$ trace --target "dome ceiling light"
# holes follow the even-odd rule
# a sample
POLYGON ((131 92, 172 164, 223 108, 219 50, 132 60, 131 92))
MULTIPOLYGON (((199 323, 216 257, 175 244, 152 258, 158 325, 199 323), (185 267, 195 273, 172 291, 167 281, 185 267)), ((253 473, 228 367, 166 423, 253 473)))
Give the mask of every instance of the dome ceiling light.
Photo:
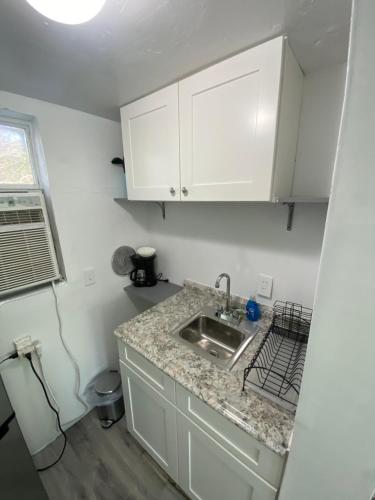
POLYGON ((73 25, 87 22, 96 16, 104 6, 106 0, 26 0, 33 8, 46 17, 52 20, 60 23, 73 25))

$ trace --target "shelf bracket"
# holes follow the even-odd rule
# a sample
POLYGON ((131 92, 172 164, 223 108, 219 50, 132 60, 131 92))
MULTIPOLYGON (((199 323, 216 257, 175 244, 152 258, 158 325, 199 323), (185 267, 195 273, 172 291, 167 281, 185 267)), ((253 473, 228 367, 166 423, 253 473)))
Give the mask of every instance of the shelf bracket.
POLYGON ((154 202, 160 207, 162 213, 162 217, 164 221, 166 218, 165 202, 154 202))
POLYGON ((294 215, 295 203, 293 202, 285 202, 287 203, 283 203, 283 204, 288 206, 288 210, 287 227, 287 231, 291 231, 292 230, 293 220, 294 215))

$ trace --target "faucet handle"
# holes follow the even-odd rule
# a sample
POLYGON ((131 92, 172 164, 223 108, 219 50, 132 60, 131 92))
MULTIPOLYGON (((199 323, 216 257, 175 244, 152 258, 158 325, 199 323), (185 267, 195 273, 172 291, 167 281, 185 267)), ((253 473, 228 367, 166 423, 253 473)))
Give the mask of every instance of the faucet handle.
POLYGON ((239 311, 235 309, 232 311, 232 316, 236 319, 238 319, 240 316, 239 311))
POLYGON ((224 310, 223 305, 219 304, 217 304, 216 311, 215 315, 218 317, 219 316, 222 314, 223 314, 224 310))

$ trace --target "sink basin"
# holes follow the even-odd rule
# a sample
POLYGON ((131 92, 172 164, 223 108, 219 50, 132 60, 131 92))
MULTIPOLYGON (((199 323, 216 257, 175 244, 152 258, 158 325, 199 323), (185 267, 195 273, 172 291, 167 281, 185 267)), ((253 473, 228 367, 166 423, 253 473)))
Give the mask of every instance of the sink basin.
POLYGON ((230 326, 222 323, 207 316, 203 315, 196 318, 179 332, 180 337, 188 342, 196 345, 213 356, 222 359, 229 359, 241 344, 245 338, 244 334, 230 326))
POLYGON ((208 359, 222 368, 230 370, 238 360, 246 348, 255 336, 258 330, 257 326, 245 320, 238 326, 234 326, 223 320, 216 317, 213 309, 207 308, 188 320, 189 321, 176 329, 174 333, 175 337, 200 355, 208 359))

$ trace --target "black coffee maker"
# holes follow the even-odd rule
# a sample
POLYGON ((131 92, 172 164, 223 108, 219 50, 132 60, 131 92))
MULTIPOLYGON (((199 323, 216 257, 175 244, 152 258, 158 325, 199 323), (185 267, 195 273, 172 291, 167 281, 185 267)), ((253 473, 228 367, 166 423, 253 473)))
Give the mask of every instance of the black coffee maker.
POLYGON ((157 285, 157 279, 155 269, 156 249, 149 247, 142 247, 137 249, 136 253, 132 257, 131 255, 131 260, 135 268, 130 274, 130 278, 133 282, 134 286, 139 287, 151 287, 157 285))

